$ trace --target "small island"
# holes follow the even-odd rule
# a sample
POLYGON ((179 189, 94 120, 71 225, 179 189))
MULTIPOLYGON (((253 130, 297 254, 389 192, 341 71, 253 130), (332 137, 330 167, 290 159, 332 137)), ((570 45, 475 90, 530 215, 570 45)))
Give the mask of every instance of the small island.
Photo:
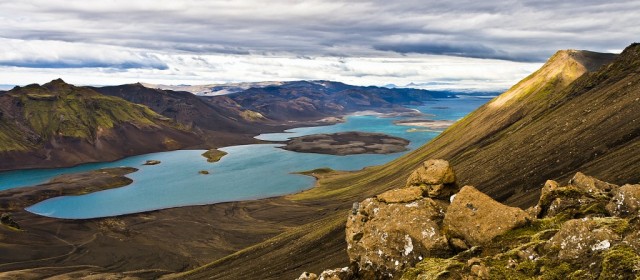
POLYGON ((370 154, 386 154, 407 151, 406 146, 411 142, 405 139, 384 134, 378 133, 354 132, 340 132, 331 134, 317 134, 309 135, 293 138, 285 142, 286 146, 279 147, 283 149, 298 152, 337 155, 370 154))
POLYGON ((202 154, 203 157, 207 158, 207 161, 211 163, 217 162, 223 157, 229 153, 215 149, 210 149, 202 154))
POLYGON ((156 165, 161 163, 161 161, 157 160, 148 160, 142 165, 156 165))

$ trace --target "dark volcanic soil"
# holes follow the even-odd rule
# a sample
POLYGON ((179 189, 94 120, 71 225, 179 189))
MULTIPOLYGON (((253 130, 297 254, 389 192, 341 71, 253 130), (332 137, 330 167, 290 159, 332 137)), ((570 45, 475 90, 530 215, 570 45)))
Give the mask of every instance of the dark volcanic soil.
POLYGON ((286 146, 280 147, 283 149, 297 152, 339 155, 366 154, 386 154, 400 152, 407 150, 406 146, 411 142, 402 138, 376 133, 354 132, 342 132, 331 134, 319 134, 309 135, 293 138, 286 142, 286 146))
MULTIPOLYGON (((7 213, 19 224, 20 230, 0 225, 0 279, 40 279, 57 275, 62 279, 74 279, 90 276, 102 279, 112 277, 138 277, 142 279, 151 279, 168 274, 192 269, 218 259, 227 262, 235 262, 239 260, 224 258, 242 249, 288 231, 293 228, 305 224, 345 215, 351 204, 351 199, 324 199, 304 201, 282 197, 258 200, 176 208, 115 217, 83 220, 67 220, 44 217, 27 212, 23 208, 44 199, 57 196, 79 194, 128 184, 130 180, 123 176, 134 169, 118 168, 57 177, 49 183, 24 189, 29 191, 20 193, 11 191, 0 192, 0 196, 19 202, 11 205, 0 203, 0 213, 7 213), (55 188, 56 192, 36 193, 45 186, 55 188)), ((314 245, 315 249, 295 253, 306 260, 305 267, 344 266, 348 263, 344 249, 343 222, 341 218, 339 223, 319 224, 317 229, 328 227, 330 233, 326 235, 323 247, 314 245), (317 250, 324 250, 323 254, 318 254, 317 250)), ((271 264, 279 269, 258 270, 250 261, 242 265, 255 276, 259 275, 263 279, 279 279, 283 272, 280 268, 297 262, 291 259, 277 257, 271 264)), ((290 267, 285 274, 290 278, 299 273, 297 268, 290 267)), ((286 242, 293 242, 297 234, 287 234, 286 242)))

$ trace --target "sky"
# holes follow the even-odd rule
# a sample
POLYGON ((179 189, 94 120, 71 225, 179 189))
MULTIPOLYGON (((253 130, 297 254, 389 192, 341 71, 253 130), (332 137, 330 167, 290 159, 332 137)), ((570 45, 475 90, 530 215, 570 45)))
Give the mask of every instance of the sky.
POLYGON ((16 1, 0 0, 0 85, 20 85, 45 82, 57 78, 79 85, 109 85, 140 82, 170 84, 203 84, 237 82, 303 80, 334 80, 359 85, 397 85, 431 89, 504 90, 540 67, 558 49, 584 49, 602 52, 619 52, 638 38, 640 1, 550 0, 505 1, 449 0, 445 1, 405 0, 336 0, 290 1, 224 0, 214 1, 192 0, 104 0, 100 1, 74 0, 32 0, 16 1))

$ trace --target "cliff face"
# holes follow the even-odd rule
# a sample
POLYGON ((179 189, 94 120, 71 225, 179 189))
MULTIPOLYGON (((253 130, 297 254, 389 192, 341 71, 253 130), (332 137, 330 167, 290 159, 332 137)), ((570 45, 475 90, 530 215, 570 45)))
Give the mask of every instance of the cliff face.
POLYGON ((43 85, 31 85, 23 87, 17 87, 0 96, 0 156, 0 170, 27 168, 68 166, 93 161, 110 161, 130 155, 176 149, 192 146, 200 142, 197 136, 182 126, 154 112, 145 106, 131 103, 121 99, 100 94, 92 90, 67 84, 59 79, 43 85))

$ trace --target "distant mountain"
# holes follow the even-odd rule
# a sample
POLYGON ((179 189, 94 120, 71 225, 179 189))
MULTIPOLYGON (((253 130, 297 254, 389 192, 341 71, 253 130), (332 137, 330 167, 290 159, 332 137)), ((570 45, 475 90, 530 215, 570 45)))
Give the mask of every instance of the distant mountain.
POLYGON ((154 112, 145 106, 128 102, 122 99, 103 95, 88 88, 76 87, 59 79, 43 85, 34 84, 23 87, 17 87, 0 96, 0 159, 0 170, 43 167, 58 167, 96 161, 109 161, 132 155, 183 148, 198 144, 202 141, 187 128, 174 122, 170 119, 154 112))
POLYGON ((216 84, 200 85, 168 85, 154 84, 142 83, 145 87, 158 89, 180 91, 185 91, 193 93, 197 95, 206 96, 212 96, 229 94, 243 91, 252 88, 260 88, 270 86, 278 86, 283 84, 283 82, 275 81, 266 81, 264 82, 257 82, 235 83, 216 84))
POLYGON ((215 101, 199 97, 189 92, 157 89, 146 87, 139 83, 125 85, 101 87, 92 89, 103 94, 122 98, 130 102, 146 105, 157 113, 170 118, 202 135, 211 145, 218 146, 251 142, 252 137, 267 130, 265 126, 261 121, 267 121, 252 112, 242 108, 232 100, 224 96, 215 97, 215 101))
MULTIPOLYGON (((221 139, 233 139, 233 137, 221 137, 226 134, 241 135, 249 137, 268 131, 272 131, 274 127, 310 121, 315 121, 328 117, 334 117, 365 110, 403 112, 411 112, 402 105, 417 105, 434 98, 456 97, 453 93, 410 89, 392 89, 377 87, 363 87, 328 81, 295 81, 293 82, 272 82, 231 84, 224 87, 228 94, 212 96, 196 95, 183 91, 163 90, 139 84, 91 88, 104 94, 120 97, 129 101, 146 105, 156 112, 171 118, 200 132, 216 132, 207 138, 214 144, 229 144, 231 140, 219 141, 221 139)), ((189 89, 183 86, 178 86, 174 88, 189 89)))
POLYGON ((437 92, 406 88, 394 88, 353 86, 338 82, 326 81, 296 81, 294 82, 284 82, 280 85, 257 88, 250 88, 244 91, 227 95, 227 97, 233 100, 244 108, 258 112, 270 119, 279 120, 302 119, 314 119, 365 110, 388 111, 408 111, 403 105, 418 105, 435 98, 448 98, 455 97, 455 94, 448 92, 437 92))

